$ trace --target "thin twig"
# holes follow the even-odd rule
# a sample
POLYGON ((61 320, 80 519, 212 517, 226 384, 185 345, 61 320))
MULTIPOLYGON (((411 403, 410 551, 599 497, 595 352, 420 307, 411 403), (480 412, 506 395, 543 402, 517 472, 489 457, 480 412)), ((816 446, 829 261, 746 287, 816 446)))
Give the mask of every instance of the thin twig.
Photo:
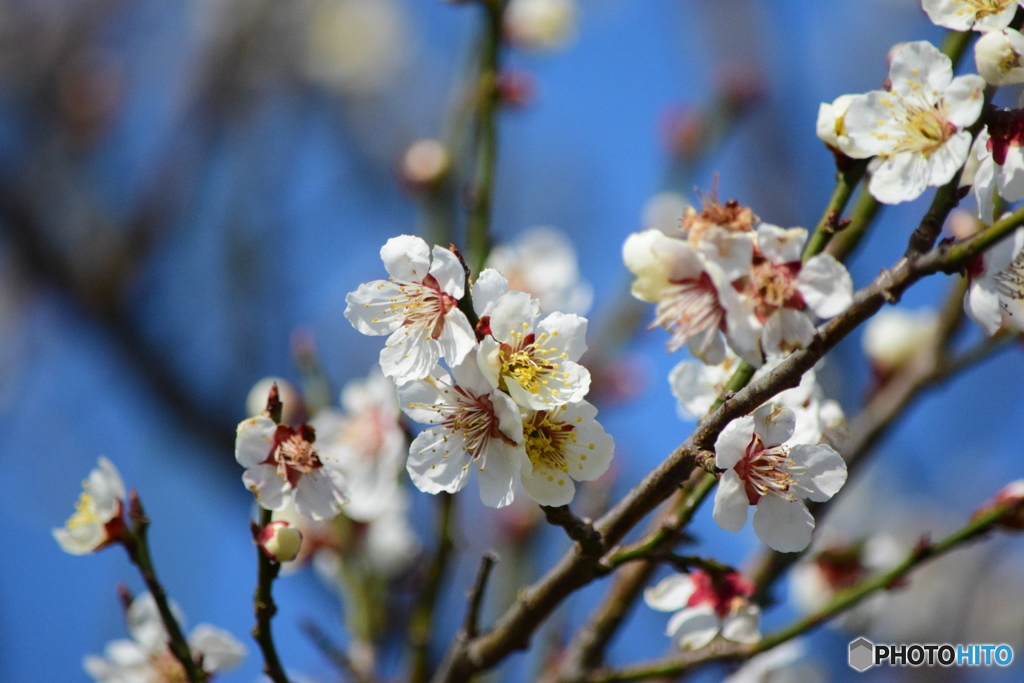
POLYGON ((767 636, 755 644, 740 644, 719 639, 706 647, 620 670, 597 671, 585 679, 589 683, 609 683, 621 681, 634 681, 677 676, 713 661, 745 659, 769 650, 809 631, 850 609, 873 593, 899 585, 904 578, 920 565, 964 545, 989 531, 1014 511, 1011 507, 999 506, 979 515, 957 531, 938 542, 919 545, 900 564, 889 571, 868 578, 835 596, 827 606, 781 630, 767 636))
POLYGON ((163 624, 168 636, 168 646, 172 654, 181 665, 190 683, 205 683, 208 678, 207 673, 194 660, 186 638, 170 607, 166 591, 156 574, 148 544, 148 534, 149 520, 145 513, 140 498, 134 490, 129 493, 129 515, 134 529, 121 540, 131 561, 138 569, 155 602, 163 624))
POLYGON ((408 639, 412 653, 409 680, 415 683, 426 681, 429 675, 429 646, 440 589, 453 547, 451 528, 454 511, 454 495, 447 493, 439 493, 439 500, 437 539, 437 548, 425 578, 424 586, 410 616, 408 639))
POLYGON ((593 555, 599 555, 603 553, 604 549, 600 533, 595 529, 589 519, 583 519, 574 515, 568 505, 553 507, 541 506, 547 520, 550 524, 564 528, 569 537, 580 545, 581 550, 585 553, 593 555))
POLYGON ((482 555, 480 565, 472 588, 468 594, 468 604, 463 626, 463 633, 466 638, 471 638, 476 636, 479 630, 479 619, 483 601, 483 597, 491 570, 498 560, 497 554, 493 550, 488 550, 482 555))

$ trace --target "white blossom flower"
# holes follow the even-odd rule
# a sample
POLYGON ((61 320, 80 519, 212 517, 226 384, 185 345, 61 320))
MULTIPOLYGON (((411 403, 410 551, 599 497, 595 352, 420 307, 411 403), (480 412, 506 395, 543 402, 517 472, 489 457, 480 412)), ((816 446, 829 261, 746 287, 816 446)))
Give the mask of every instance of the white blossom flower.
MULTIPOLYGON (((84 658, 83 666, 92 679, 101 683, 152 683, 187 680, 181 665, 168 648, 168 637, 155 601, 149 592, 135 598, 127 610, 126 619, 131 640, 123 639, 110 642, 105 649, 104 657, 90 655, 84 658)), ((207 624, 199 624, 188 637, 188 644, 194 659, 201 659, 203 670, 210 674, 236 667, 246 654, 246 648, 226 631, 207 624)), ((171 610, 180 625, 183 621, 180 609, 171 602, 171 610)))
POLYGON ((721 288, 715 283, 725 278, 699 249, 686 241, 670 237, 658 230, 651 229, 629 235, 623 247, 623 256, 626 267, 637 277, 632 286, 632 295, 640 300, 656 304, 656 317, 651 327, 662 326, 672 334, 667 346, 670 353, 687 344, 692 355, 710 364, 719 364, 725 357, 725 344, 721 333, 726 329, 725 310, 721 301, 721 294, 729 296, 728 288, 721 288))
POLYGON ((844 118, 847 134, 863 157, 876 156, 869 166, 871 173, 869 191, 880 202, 893 204, 916 199, 928 188, 949 182, 966 161, 972 137, 965 129, 978 119, 983 106, 985 81, 978 75, 965 75, 954 78, 950 59, 925 40, 905 44, 894 56, 889 73, 890 91, 876 90, 854 98, 844 118))
MULTIPOLYGON (((712 366, 692 361, 686 361, 679 364, 670 372, 669 379, 671 389, 678 402, 680 417, 685 420, 702 418, 724 393, 729 379, 740 363, 739 357, 730 351, 722 365, 712 366)), ((798 386, 782 391, 772 400, 795 413, 795 428, 790 440, 796 443, 816 444, 823 440, 826 430, 837 428, 845 419, 842 409, 835 401, 826 399, 822 388, 816 380, 816 370, 812 368, 804 373, 798 386)), ((771 372, 781 359, 763 365, 755 373, 752 382, 771 372)))
POLYGON ((348 499, 346 479, 333 460, 322 456, 314 449, 315 433, 313 428, 304 424, 294 428, 286 425, 279 425, 267 417, 259 416, 247 419, 238 425, 234 455, 238 463, 247 469, 241 478, 262 507, 269 510, 280 510, 292 502, 300 514, 315 520, 327 519, 336 515, 348 499))
POLYGON ((364 379, 350 381, 344 387, 341 395, 342 411, 330 409, 318 412, 310 422, 317 434, 317 448, 322 457, 332 462, 344 475, 348 483, 349 501, 342 512, 351 519, 366 522, 382 514, 389 508, 401 487, 400 480, 407 452, 405 435, 399 423, 400 411, 395 385, 375 369, 364 379))
POLYGON ((808 232, 802 228, 783 229, 763 222, 756 231, 758 249, 743 277, 733 281, 733 286, 739 293, 739 297, 722 297, 726 312, 729 344, 744 359, 759 366, 761 350, 768 357, 783 355, 809 344, 816 332, 810 312, 824 319, 840 314, 852 303, 853 282, 844 266, 829 254, 818 254, 801 264, 801 256, 808 232))
POLYGON ((922 6, 931 21, 937 25, 958 31, 974 30, 980 32, 988 32, 1005 28, 1011 21, 1019 4, 1017 0, 922 0, 922 6))
POLYGON ((748 600, 755 590, 755 585, 737 572, 724 572, 715 576, 703 570, 695 570, 688 574, 671 574, 644 592, 645 603, 652 608, 661 611, 676 612, 667 623, 666 633, 680 650, 698 649, 707 645, 720 633, 725 639, 743 643, 754 643, 761 639, 759 628, 760 608, 748 600))
POLYGON ((1020 228, 977 258, 969 267, 970 285, 964 299, 965 310, 968 316, 981 327, 985 334, 992 336, 1005 325, 1019 331, 1024 331, 1024 228, 1020 228))
POLYGON ((425 241, 417 237, 403 235, 389 240, 381 250, 381 256, 390 279, 367 282, 346 297, 347 304, 345 316, 357 330, 368 335, 390 335, 380 355, 380 363, 385 374, 401 384, 426 377, 442 357, 451 365, 459 364, 476 342, 475 334, 464 313, 458 309, 458 302, 464 294, 465 271, 458 257, 449 250, 435 246, 432 252, 425 241))
POLYGON ((481 500, 490 507, 503 507, 513 500, 515 486, 525 454, 522 444, 522 422, 519 409, 507 395, 495 389, 480 372, 474 351, 463 362, 452 368, 452 376, 439 367, 427 378, 401 387, 398 392, 402 410, 416 422, 432 425, 420 433, 410 446, 407 468, 415 486, 426 493, 457 492, 465 486, 473 468, 478 471, 481 500))
POLYGON ((1024 54, 1024 35, 1015 29, 1006 28, 985 33, 975 44, 975 62, 978 72, 990 85, 1003 86, 1024 82, 1024 64, 1021 59, 1024 54))
POLYGON ((572 314, 552 313, 537 322, 537 304, 527 293, 510 291, 495 301, 488 320, 489 334, 480 342, 477 360, 482 373, 493 388, 506 391, 519 406, 540 410, 580 400, 586 395, 590 385, 590 372, 576 362, 585 351, 586 318, 572 314))
POLYGON ((593 295, 591 284, 580 278, 577 256, 574 247, 565 234, 552 228, 538 227, 524 232, 512 243, 495 245, 488 256, 487 265, 504 275, 511 289, 528 293, 538 300, 542 311, 548 312, 558 311, 585 315, 591 304, 593 295))
POLYGON ((524 489, 539 504, 549 506, 567 505, 575 495, 574 481, 594 481, 607 471, 614 453, 614 443, 612 438, 595 419, 597 409, 585 400, 546 410, 529 412, 523 415, 523 440, 527 458, 522 463, 521 477, 524 489))
POLYGON ((922 348, 926 348, 933 338, 937 328, 938 316, 934 309, 924 309, 913 311, 898 307, 883 309, 871 318, 866 325, 861 344, 866 355, 876 367, 885 372, 901 367, 917 355, 922 348))
POLYGON ((52 535, 64 551, 76 555, 88 554, 102 548, 114 540, 124 528, 124 511, 125 487, 118 471, 108 459, 101 456, 98 460, 98 467, 92 470, 82 485, 83 489, 76 504, 76 511, 67 521, 64 527, 53 529, 52 535))
POLYGON ((852 158, 864 158, 872 155, 858 148, 849 137, 846 127, 845 117, 850 106, 857 96, 853 95, 842 95, 830 103, 820 103, 816 126, 817 137, 833 148, 852 158))
POLYGON ((512 43, 524 48, 535 50, 548 50, 562 47, 571 40, 575 33, 576 15, 575 0, 510 0, 504 12, 504 29, 512 43))
POLYGON ((783 445, 794 434, 795 416, 791 410, 769 403, 760 407, 751 415, 733 421, 723 429, 716 442, 716 466, 725 470, 716 493, 713 515, 719 526, 733 532, 739 531, 746 523, 749 506, 756 506, 753 523, 757 536, 772 549, 782 552, 797 552, 809 544, 815 521, 802 502, 805 498, 817 502, 828 500, 843 486, 847 475, 846 466, 840 455, 827 445, 783 445))
POLYGON ((994 207, 994 195, 998 195, 1008 202, 1014 202, 1024 199, 1024 152, 1021 147, 1024 142, 1024 109, 995 111, 991 113, 987 127, 979 132, 973 148, 973 159, 977 164, 972 176, 968 176, 961 184, 972 184, 978 208, 978 216, 984 221, 991 221, 994 207))

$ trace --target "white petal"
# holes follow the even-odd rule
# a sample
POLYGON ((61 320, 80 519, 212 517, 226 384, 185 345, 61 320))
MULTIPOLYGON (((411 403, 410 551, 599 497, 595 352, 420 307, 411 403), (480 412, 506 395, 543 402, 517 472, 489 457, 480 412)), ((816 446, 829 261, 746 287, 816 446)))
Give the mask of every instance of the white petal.
POLYGON ((575 486, 572 479, 562 471, 550 468, 540 463, 533 463, 531 468, 529 458, 523 458, 526 462, 521 471, 521 478, 524 489, 537 503, 547 506, 557 506, 566 505, 574 498, 575 486))
POLYGON ((919 101, 923 98, 927 104, 934 104, 939 96, 951 83, 953 76, 952 61, 933 45, 926 41, 915 41, 904 44, 893 57, 889 73, 893 92, 903 97, 919 101))
POLYGON ((336 516, 348 499, 345 489, 344 477, 338 471, 328 467, 323 467, 311 472, 303 474, 296 485, 294 495, 294 503, 297 513, 316 521, 330 519, 336 516))
POLYGON ((952 180, 957 171, 964 166, 970 150, 971 140, 970 134, 964 130, 952 136, 938 149, 934 152, 928 160, 929 175, 928 186, 940 186, 952 180))
POLYGON ((236 461, 245 468, 253 467, 266 460, 271 452, 277 425, 273 420, 260 416, 256 416, 243 421, 238 426, 236 434, 235 455, 236 461))
POLYGON ((514 291, 510 291, 498 298, 492 309, 490 325, 492 336, 500 342, 512 343, 514 335, 525 335, 533 332, 533 326, 536 315, 536 302, 526 293, 514 291))
POLYGON ((678 648, 683 649, 699 649, 709 644, 719 632, 721 628, 721 621, 718 616, 710 606, 701 605, 680 611, 671 617, 666 628, 666 634, 672 638, 678 648))
POLYGON ((999 298, 994 287, 995 282, 988 278, 977 278, 971 284, 964 298, 964 306, 966 314, 989 336, 994 335, 1002 325, 1002 312, 999 302, 999 298))
POLYGON ((756 643, 762 638, 759 629, 760 610, 757 605, 750 603, 744 603, 735 614, 731 614, 724 619, 722 625, 722 637, 735 642, 748 643, 756 643))
POLYGON ((750 233, 734 233, 714 226, 704 233, 701 242, 701 250, 720 270, 724 277, 724 282, 731 282, 749 273, 753 255, 754 244, 750 233))
POLYGON ((568 360, 577 361, 587 349, 586 343, 587 319, 579 315, 556 312, 550 314, 540 321, 537 327, 538 334, 546 332, 551 336, 547 343, 557 351, 566 354, 568 360))
POLYGON ((500 363, 499 359, 500 343, 493 338, 487 335, 480 343, 476 355, 478 366, 483 376, 493 389, 498 389, 499 385, 500 363))
POLYGON ((927 188, 931 173, 928 162, 921 154, 914 152, 898 152, 891 159, 883 160, 873 171, 869 185, 870 194, 880 202, 887 204, 896 204, 917 199, 927 188))
POLYGON ((233 668, 239 664, 246 654, 246 648, 228 632, 208 624, 198 624, 189 636, 188 640, 191 651, 196 654, 201 654, 203 669, 210 673, 233 668))
POLYGON ((563 412, 558 415, 558 420, 575 426, 574 435, 576 441, 566 446, 565 455, 569 469, 569 476, 578 481, 593 481, 603 476, 608 469, 614 453, 614 440, 595 419, 597 411, 593 405, 585 401, 568 405, 563 412))
POLYGON ((829 318, 844 312, 852 303, 853 286, 851 278, 844 265, 828 254, 820 254, 811 258, 803 265, 797 278, 797 288, 804 300, 814 313, 822 318, 829 318))
POLYGON ((801 501, 790 501, 774 495, 766 495, 759 500, 753 517, 753 527, 759 539, 774 550, 781 552, 799 552, 809 545, 815 524, 813 517, 801 501))
POLYGON ((744 485, 734 470, 728 469, 721 477, 715 497, 713 515, 715 521, 722 528, 735 533, 742 529, 746 523, 748 514, 749 502, 744 485))
POLYGON ((773 402, 762 404, 752 415, 754 424, 754 430, 761 438, 766 448, 771 448, 782 444, 790 439, 795 429, 796 419, 793 411, 773 402))
POLYGON ((429 272, 437 281, 442 291, 459 300, 464 296, 466 279, 464 266, 455 254, 448 249, 438 246, 433 246, 433 258, 429 272))
POLYGON ((803 348, 810 344, 814 337, 815 328, 807 312, 786 308, 780 308, 767 319, 762 334, 762 345, 767 356, 784 356, 796 349, 803 348))
POLYGON ((258 503, 264 508, 270 510, 279 510, 285 507, 292 497, 292 492, 286 481, 278 475, 275 467, 271 465, 256 465, 246 470, 242 476, 243 482, 249 490, 253 492, 258 503))
POLYGON ((657 585, 644 589, 644 601, 651 608, 659 611, 674 612, 685 608, 695 589, 693 582, 689 575, 676 573, 665 577, 657 585))
POLYGON ((808 236, 807 230, 800 228, 784 229, 778 226, 762 223, 757 230, 757 238, 759 247, 764 256, 773 263, 780 264, 799 262, 808 236))
POLYGON ((428 330, 411 325, 398 328, 388 339, 385 346, 380 352, 379 361, 384 374, 394 380, 396 384, 400 385, 423 378, 429 375, 440 359, 440 345, 429 337, 428 330))
POLYGON ((407 235, 401 235, 388 240, 381 250, 380 255, 388 274, 396 280, 408 282, 421 282, 429 272, 430 262, 430 248, 424 240, 418 237, 407 235))
MULTIPOLYGON (((127 629, 131 638, 147 652, 153 654, 165 651, 168 637, 155 600, 150 592, 145 592, 135 597, 128 608, 125 615, 127 629)), ((184 614, 176 603, 169 601, 169 608, 175 619, 180 625, 184 625, 184 614)))
POLYGON ((726 346, 720 330, 715 327, 709 327, 690 337, 687 342, 687 348, 691 355, 708 365, 719 365, 726 359, 726 346))
POLYGON ((922 7, 932 22, 937 25, 959 31, 966 31, 971 29, 975 19, 975 12, 969 11, 962 0, 922 0, 922 7))
POLYGON ((898 97, 887 91, 876 90, 856 97, 852 100, 844 120, 851 143, 858 149, 862 150, 866 156, 891 152, 902 137, 902 130, 900 122, 905 115, 906 107, 898 97))
POLYGON ((698 362, 685 361, 676 365, 669 374, 669 381, 672 392, 679 403, 680 410, 684 419, 699 419, 707 413, 717 398, 718 393, 715 388, 715 380, 708 376, 717 369, 698 362))
MULTIPOLYGON (((959 129, 964 129, 974 124, 981 114, 984 101, 985 80, 980 76, 972 74, 956 77, 942 95, 947 105, 945 118, 959 129)), ((968 135, 968 147, 971 142, 968 135)))
POLYGON ((414 484, 421 491, 432 494, 443 492, 454 493, 462 489, 468 481, 472 459, 465 449, 463 439, 442 428, 431 428, 423 431, 413 441, 410 446, 407 469, 414 484))
POLYGON ((794 462, 807 468, 805 473, 800 482, 800 486, 806 490, 806 497, 815 502, 823 502, 828 500, 840 490, 847 480, 847 469, 845 461, 834 449, 827 445, 796 445, 791 448, 790 456, 794 462))
POLYGON ((744 416, 729 423, 720 433, 715 443, 716 465, 719 469, 730 470, 742 459, 753 437, 754 431, 754 419, 750 416, 744 416))
POLYGON ((441 356, 452 366, 459 364, 476 345, 476 335, 465 314, 460 309, 453 309, 446 314, 443 328, 437 340, 441 356))
POLYGON ((385 280, 375 280, 359 286, 356 291, 349 293, 346 297, 347 305, 344 314, 347 320, 362 334, 374 336, 389 334, 402 324, 403 317, 392 312, 390 306, 397 301, 408 298, 395 283, 385 280))
POLYGON ((471 288, 474 312, 480 317, 489 316, 494 304, 500 296, 509 291, 509 286, 505 277, 498 271, 492 268, 487 268, 482 271, 473 284, 471 288))
POLYGON ((482 502, 489 507, 500 508, 510 504, 513 500, 521 463, 527 457, 522 446, 514 447, 493 438, 485 454, 481 458, 481 462, 477 463, 479 491, 482 502))
POLYGON ((439 411, 438 406, 452 402, 451 393, 451 379, 441 367, 435 366, 433 372, 426 378, 406 384, 398 388, 398 394, 401 410, 414 421, 423 424, 438 424, 443 418, 443 414, 439 411))

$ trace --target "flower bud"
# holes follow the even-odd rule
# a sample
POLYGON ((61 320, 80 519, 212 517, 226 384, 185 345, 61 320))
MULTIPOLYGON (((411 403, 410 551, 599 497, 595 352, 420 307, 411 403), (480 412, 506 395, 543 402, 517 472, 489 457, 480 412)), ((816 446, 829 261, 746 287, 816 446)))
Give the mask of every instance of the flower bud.
POLYGON ((261 548, 267 556, 279 562, 287 562, 296 558, 300 551, 302 536, 300 531, 285 521, 273 521, 261 530, 258 541, 261 548))
POLYGON ((258 416, 262 414, 267 406, 268 395, 272 386, 276 383, 283 410, 281 420, 284 424, 290 424, 301 420, 305 414, 303 401, 299 391, 290 381, 277 377, 268 376, 261 379, 254 384, 246 399, 246 409, 249 416, 258 416))
POLYGON ((448 151, 442 143, 435 139, 418 139, 408 147, 402 157, 399 171, 402 182, 412 189, 427 189, 436 188, 444 178, 451 166, 451 159, 448 151))
POLYGON ((1024 62, 1021 57, 1024 52, 1024 35, 1013 29, 1005 28, 986 33, 980 37, 975 46, 975 60, 978 73, 991 85, 1001 86, 1024 82, 1024 62))
POLYGON ((977 515, 985 514, 997 507, 1004 508, 1008 511, 1007 516, 1000 520, 999 525, 1004 528, 1016 531, 1024 531, 1024 478, 1007 483, 997 494, 994 501, 980 510, 977 515))
POLYGON ((504 14, 504 27, 510 42, 526 49, 535 50, 549 50, 564 46, 573 37, 575 26, 575 0, 511 0, 504 14))
POLYGON ((895 308, 882 310, 874 316, 868 324, 863 339, 863 348, 867 356, 878 369, 884 372, 891 371, 910 361, 933 336, 937 325, 937 316, 933 310, 909 311, 895 308))

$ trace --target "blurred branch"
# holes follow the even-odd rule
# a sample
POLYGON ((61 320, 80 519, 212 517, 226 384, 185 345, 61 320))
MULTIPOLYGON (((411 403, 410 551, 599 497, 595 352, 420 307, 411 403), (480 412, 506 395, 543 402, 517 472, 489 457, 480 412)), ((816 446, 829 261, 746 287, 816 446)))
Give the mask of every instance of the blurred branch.
POLYGON ((1015 507, 1002 505, 978 515, 958 531, 935 543, 922 542, 897 566, 891 570, 866 579, 835 596, 829 604, 820 610, 795 622, 791 626, 769 635, 754 644, 743 644, 718 639, 705 648, 680 653, 655 661, 616 671, 598 671, 584 679, 588 683, 610 683, 614 681, 634 681, 654 678, 677 677, 690 670, 714 661, 742 660, 766 651, 807 632, 851 608, 873 593, 896 586, 917 567, 932 559, 939 557, 987 533, 1015 511, 1015 507))
POLYGON ((425 578, 424 585, 411 614, 408 629, 408 640, 411 651, 411 661, 409 679, 412 683, 417 683, 428 680, 430 666, 429 645, 434 626, 440 589, 448 565, 449 557, 454 547, 452 540, 452 524, 454 512, 454 498, 453 494, 443 492, 438 494, 438 513, 437 548, 425 578))

